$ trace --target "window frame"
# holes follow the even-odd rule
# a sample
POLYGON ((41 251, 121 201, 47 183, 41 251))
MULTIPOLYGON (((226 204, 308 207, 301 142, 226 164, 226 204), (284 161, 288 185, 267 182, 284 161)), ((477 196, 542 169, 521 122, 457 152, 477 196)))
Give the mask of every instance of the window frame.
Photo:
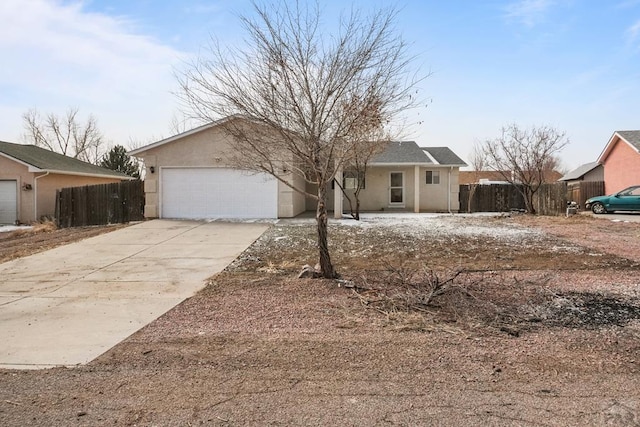
POLYGON ((436 170, 427 170, 425 176, 426 177, 425 181, 426 185, 440 185, 441 183, 440 175, 440 171, 436 170))

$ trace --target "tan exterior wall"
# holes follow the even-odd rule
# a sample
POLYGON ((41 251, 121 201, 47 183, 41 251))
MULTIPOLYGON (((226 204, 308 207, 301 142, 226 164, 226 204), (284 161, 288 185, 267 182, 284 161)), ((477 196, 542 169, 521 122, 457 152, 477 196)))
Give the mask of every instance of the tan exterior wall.
POLYGON ((420 173, 420 211, 429 212, 447 212, 449 209, 453 212, 459 212, 459 175, 457 167, 452 169, 451 168, 421 168, 420 173), (440 184, 426 184, 426 171, 440 171, 440 184))
MULTIPOLYGON (((361 211, 391 211, 396 210, 415 211, 415 166, 408 167, 369 167, 365 179, 365 189, 361 190, 360 195, 361 211), (391 205, 389 192, 391 172, 404 172, 404 206, 391 205)), ((428 168, 420 167, 418 172, 419 212, 446 212, 449 208, 449 202, 452 213, 459 211, 459 197, 458 168, 449 169, 444 167, 438 168, 428 168), (426 170, 440 171, 440 184, 426 184, 426 170)), ((345 213, 349 208, 348 202, 345 198, 344 205, 345 213)), ((346 193, 354 200, 352 191, 346 193)), ((333 198, 330 203, 333 205, 333 198)))
POLYGON ((36 179, 38 185, 33 187, 37 192, 37 205, 35 208, 36 211, 34 217, 36 221, 43 217, 54 217, 55 213, 56 191, 63 188, 112 183, 120 182, 121 180, 117 178, 106 178, 83 176, 56 174, 48 174, 41 173, 36 175, 42 177, 36 179))
MULTIPOLYGON (((160 214, 160 180, 163 167, 231 167, 227 160, 231 155, 233 149, 232 140, 220 127, 214 127, 150 149, 137 156, 144 160, 145 168, 145 218, 157 218, 160 214), (151 173, 150 167, 154 167, 154 173, 151 173)), ((292 217, 304 211, 305 207, 304 196, 297 193, 284 183, 278 182, 278 217, 292 217)), ((286 179, 293 179, 295 183, 301 180, 290 173, 286 179)))
POLYGON ((613 194, 629 186, 640 184, 640 154, 628 144, 624 141, 618 140, 613 147, 610 153, 604 161, 604 170, 605 194, 613 194))
MULTIPOLYGON (((293 217, 305 211, 306 211, 306 198, 303 194, 298 191, 292 190, 290 187, 286 190, 291 192, 291 209, 292 207, 291 215, 285 216, 284 215, 281 217, 293 217)), ((289 178, 296 188, 304 190, 305 188, 305 178, 299 175, 295 175, 291 174, 289 178)), ((280 195, 282 196, 283 192, 281 190, 280 195)), ((279 200, 279 206, 281 204, 279 200)), ((279 209, 280 212, 280 206, 279 209)))
MULTIPOLYGON (((368 168, 365 178, 365 187, 360 193, 360 211, 413 210, 414 204, 414 190, 415 186, 414 173, 414 166, 408 167, 372 167, 368 168), (402 172, 404 175, 404 187, 403 204, 390 205, 390 174, 393 172, 402 172)), ((349 204, 345 198, 344 207, 345 211, 349 209, 349 204)), ((351 197, 352 192, 348 191, 347 194, 351 197)))
POLYGON ((18 221, 27 224, 39 220, 43 217, 55 217, 55 206, 56 190, 67 187, 72 187, 97 184, 120 182, 119 178, 101 178, 71 175, 38 173, 29 172, 28 167, 13 160, 0 156, 0 180, 17 180, 18 189, 17 193, 18 221), (27 183, 32 189, 24 189, 27 183))

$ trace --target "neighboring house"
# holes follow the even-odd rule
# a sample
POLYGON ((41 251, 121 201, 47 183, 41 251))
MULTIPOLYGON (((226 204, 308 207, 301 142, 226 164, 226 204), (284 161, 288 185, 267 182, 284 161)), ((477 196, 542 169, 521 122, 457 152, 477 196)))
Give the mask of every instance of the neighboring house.
MULTIPOLYGON (((313 201, 280 180, 310 192, 314 190, 298 175, 284 169, 279 180, 267 174, 239 170, 227 161, 233 151, 233 139, 224 129, 223 122, 231 119, 223 119, 131 151, 130 155, 142 158, 145 165, 145 216, 149 218, 285 218, 297 216, 307 210, 316 210, 313 201)), ((360 194, 362 211, 396 209, 415 211, 458 211, 458 169, 465 163, 446 147, 422 149, 413 142, 399 143, 390 143, 388 149, 372 161, 365 177, 365 187, 360 194)), ((343 197, 339 189, 329 190, 329 210, 338 205, 338 216, 342 211, 343 197)))
POLYGON ((569 172, 560 178, 559 181, 565 181, 569 185, 585 181, 604 181, 604 169, 602 165, 597 162, 592 162, 580 166, 577 168, 569 172))
POLYGON ((612 194, 632 185, 640 185, 640 130, 633 130, 629 131, 615 131, 597 160, 604 168, 605 194, 612 194))
POLYGON ((587 199, 596 196, 600 196, 604 194, 604 167, 597 162, 592 162, 580 166, 564 175, 558 180, 566 182, 567 186, 567 196, 568 200, 577 203, 579 207, 584 207, 587 199))
POLYGON ((459 181, 460 185, 477 184, 494 183, 498 183, 502 184, 509 182, 505 181, 504 177, 501 172, 495 171, 485 171, 481 170, 479 171, 460 171, 459 181))
MULTIPOLYGON (((480 184, 484 185, 493 184, 509 184, 509 181, 505 180, 505 175, 507 175, 511 178, 514 178, 514 172, 486 171, 460 171, 460 185, 475 184, 480 184)), ((546 170, 544 173, 544 182, 549 183, 556 182, 562 175, 558 172, 554 170, 546 170)))
POLYGON ((56 190, 68 187, 117 182, 133 179, 121 173, 100 167, 32 145, 24 145, 5 142, 0 141, 0 224, 29 223, 38 220, 43 217, 53 217, 55 213, 55 206, 56 190))

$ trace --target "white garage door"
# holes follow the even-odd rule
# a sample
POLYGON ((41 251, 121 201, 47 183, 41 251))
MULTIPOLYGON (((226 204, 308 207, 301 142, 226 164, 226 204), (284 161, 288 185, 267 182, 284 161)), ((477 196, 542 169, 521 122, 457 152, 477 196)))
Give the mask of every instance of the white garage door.
POLYGON ((161 218, 172 218, 202 219, 211 218, 277 218, 277 181, 269 175, 250 173, 234 169, 224 168, 162 168, 161 173, 161 218))
POLYGON ((0 224, 14 224, 17 220, 17 181, 13 180, 4 180, 0 182, 0 224))

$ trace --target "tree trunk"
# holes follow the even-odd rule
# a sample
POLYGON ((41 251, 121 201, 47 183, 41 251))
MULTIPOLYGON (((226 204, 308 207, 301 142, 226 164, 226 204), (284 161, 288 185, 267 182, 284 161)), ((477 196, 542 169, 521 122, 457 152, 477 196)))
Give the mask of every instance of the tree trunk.
POLYGON ((319 261, 322 277, 332 279, 336 277, 336 273, 332 264, 329 251, 328 242, 328 218, 326 206, 326 190, 321 184, 318 189, 318 195, 319 199, 317 205, 316 219, 317 227, 318 244, 319 254, 319 261))
POLYGON ((533 201, 533 193, 530 188, 526 187, 525 188, 524 195, 526 211, 532 214, 536 214, 536 212, 533 201))

